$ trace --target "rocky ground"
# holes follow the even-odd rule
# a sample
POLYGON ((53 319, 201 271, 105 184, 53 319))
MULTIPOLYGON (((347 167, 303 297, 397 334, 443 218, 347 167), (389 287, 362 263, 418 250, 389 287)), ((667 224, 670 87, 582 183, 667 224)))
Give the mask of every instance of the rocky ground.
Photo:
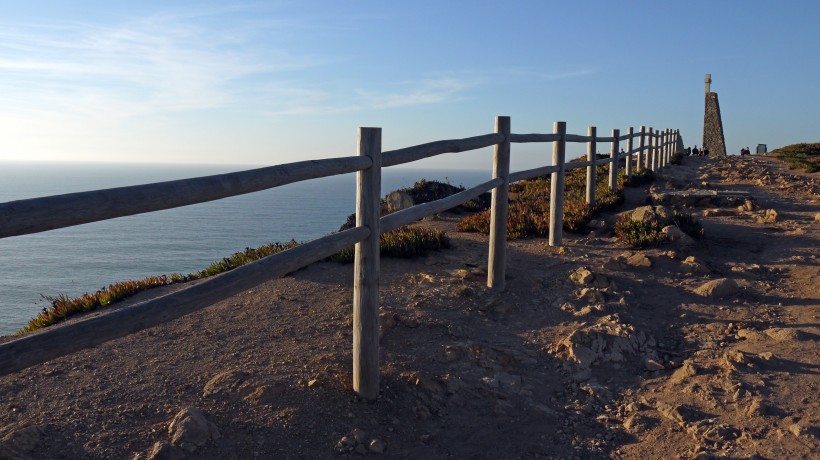
MULTIPOLYGON (((653 249, 628 250, 611 235, 615 214, 599 216, 590 235, 566 235, 564 248, 550 248, 542 238, 512 241, 509 250, 508 290, 496 295, 486 289, 487 236, 455 232, 457 216, 447 215, 419 224, 448 230, 454 247, 416 261, 382 259, 382 393, 377 402, 359 401, 351 391, 351 332, 352 266, 321 262, 179 320, 0 378, 0 458, 330 458, 375 455, 397 458, 816 458, 820 450, 820 362, 819 175, 789 171, 775 157, 757 156, 720 159, 684 158, 683 164, 669 167, 650 189, 628 189, 623 211, 642 206, 649 194, 658 205, 685 208, 701 217, 706 236, 697 241, 680 237, 653 249)), ((660 215, 672 208, 642 208, 645 214, 660 215)))

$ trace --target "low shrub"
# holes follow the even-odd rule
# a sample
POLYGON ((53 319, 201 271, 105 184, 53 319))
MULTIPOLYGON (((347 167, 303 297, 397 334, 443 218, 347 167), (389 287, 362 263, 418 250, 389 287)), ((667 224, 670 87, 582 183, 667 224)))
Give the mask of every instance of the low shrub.
POLYGON ((683 153, 677 152, 671 155, 670 159, 670 163, 678 165, 682 163, 683 155, 684 157, 683 153))
POLYGON ((820 171, 820 143, 799 143, 789 145, 773 150, 772 153, 777 153, 779 158, 789 164, 792 169, 801 169, 811 173, 820 171))
POLYGON ((648 222, 633 220, 628 213, 617 220, 614 229, 614 231, 619 240, 633 248, 640 248, 653 246, 657 246, 665 240, 665 236, 662 232, 662 226, 656 222, 648 222))
POLYGON ((675 210, 672 213, 672 218, 676 225, 686 234, 695 239, 699 239, 704 235, 704 230, 700 222, 695 219, 691 213, 687 213, 675 210))
POLYGON ((157 287, 210 277, 233 269, 270 255, 278 253, 299 245, 294 240, 286 243, 270 243, 257 248, 248 248, 212 264, 203 270, 186 275, 175 273, 168 275, 154 276, 139 280, 131 280, 120 282, 104 287, 92 294, 86 293, 78 297, 71 297, 64 295, 53 297, 44 296, 52 305, 47 308, 43 308, 40 314, 30 320, 26 326, 17 333, 22 334, 55 324, 67 318, 76 314, 105 307, 143 291, 157 287))
MULTIPOLYGON (((402 258, 411 258, 424 255, 431 251, 450 247, 449 237, 443 231, 425 229, 414 227, 401 227, 380 235, 380 254, 385 257, 402 258)), ((355 249, 352 245, 331 256, 331 260, 343 263, 352 263, 355 258, 355 249)))
MULTIPOLYGON (((551 175, 545 175, 511 184, 510 189, 511 201, 508 212, 507 233, 508 239, 517 239, 530 236, 545 237, 549 235, 549 214, 551 187, 551 175)), ((596 204, 594 208, 586 204, 586 168, 578 168, 567 171, 565 178, 565 190, 563 212, 563 228, 570 232, 582 232, 595 213, 619 206, 623 201, 623 194, 620 186, 616 192, 612 192, 608 185, 608 167, 598 166, 596 170, 596 204)), ((489 233, 490 228, 490 209, 463 218, 459 223, 457 231, 489 233)), ((582 157, 572 161, 584 161, 586 157, 582 157)))

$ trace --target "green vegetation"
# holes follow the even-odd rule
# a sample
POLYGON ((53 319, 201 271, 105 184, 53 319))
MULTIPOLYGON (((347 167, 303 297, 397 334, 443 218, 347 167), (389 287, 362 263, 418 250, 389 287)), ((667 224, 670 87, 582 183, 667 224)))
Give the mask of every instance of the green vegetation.
MULTIPOLYGON (((549 235, 549 209, 551 182, 550 176, 546 175, 518 182, 510 186, 511 203, 508 209, 507 235, 508 239, 517 239, 531 236, 544 237, 549 235)), ((593 209, 586 202, 586 168, 579 168, 568 171, 565 177, 565 189, 563 215, 563 229, 572 232, 582 232, 595 213, 616 207, 623 202, 622 186, 616 194, 608 188, 608 167, 597 166, 596 205, 593 209)), ((466 217, 459 222, 458 231, 489 233, 490 221, 490 210, 488 209, 466 217)), ((619 176, 619 186, 623 185, 623 179, 619 176)), ((574 161, 586 161, 584 156, 574 161)))
POLYGON ((622 241, 633 248, 641 248, 645 247, 656 246, 665 240, 665 236, 662 232, 663 226, 656 221, 645 222, 643 221, 633 220, 630 214, 626 214, 617 220, 614 229, 616 236, 622 241))
MULTIPOLYGON (((380 239, 380 254, 385 257, 404 258, 411 258, 427 254, 428 252, 450 247, 449 237, 441 231, 406 226, 381 234, 380 239)), ((332 260, 342 263, 353 263, 355 254, 354 247, 350 246, 331 256, 332 260)))
POLYGON ((786 146, 772 151, 772 153, 777 153, 779 158, 788 163, 794 169, 801 169, 807 172, 811 173, 820 171, 820 143, 799 143, 786 146))
POLYGON ((92 294, 86 293, 78 297, 74 298, 63 295, 45 298, 51 302, 51 307, 44 308, 39 315, 32 319, 28 323, 18 334, 27 333, 59 322, 73 315, 105 307, 138 293, 152 288, 206 278, 225 272, 267 256, 278 253, 299 245, 294 240, 286 243, 275 243, 267 244, 255 249, 248 248, 212 264, 203 270, 186 275, 175 273, 168 275, 154 276, 139 280, 130 280, 117 283, 104 287, 92 294))

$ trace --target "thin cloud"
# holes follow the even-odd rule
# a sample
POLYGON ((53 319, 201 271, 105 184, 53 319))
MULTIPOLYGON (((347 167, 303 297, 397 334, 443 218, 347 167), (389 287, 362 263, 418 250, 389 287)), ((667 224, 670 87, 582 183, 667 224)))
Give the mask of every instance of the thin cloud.
POLYGON ((126 117, 151 113, 204 109, 222 107, 235 103, 233 83, 239 80, 274 73, 295 71, 320 64, 321 60, 312 56, 295 56, 280 50, 240 49, 239 45, 252 39, 237 30, 214 31, 179 21, 172 17, 151 17, 113 28, 74 23, 35 25, 0 26, 0 86, 11 89, 1 97, 5 111, 26 112, 49 110, 71 115, 89 116, 103 112, 108 116, 126 117))

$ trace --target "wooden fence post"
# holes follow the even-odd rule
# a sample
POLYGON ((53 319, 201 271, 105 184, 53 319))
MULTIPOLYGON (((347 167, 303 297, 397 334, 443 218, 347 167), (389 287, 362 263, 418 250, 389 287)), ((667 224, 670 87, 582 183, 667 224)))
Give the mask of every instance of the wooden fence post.
POLYGON ((647 149, 646 154, 644 160, 645 164, 644 165, 645 169, 652 170, 652 160, 651 158, 653 154, 653 142, 654 136, 653 131, 653 127, 649 127, 647 135, 647 149))
POLYGON ((588 129, 588 135, 591 139, 588 141, 587 156, 587 160, 592 162, 590 166, 587 166, 586 183, 586 202, 591 207, 595 207, 596 198, 597 176, 597 156, 596 152, 597 144, 595 140, 597 128, 591 125, 588 129))
POLYGON ((672 130, 668 128, 666 131, 665 142, 666 146, 665 148, 664 163, 664 167, 668 167, 671 161, 672 145, 671 139, 672 141, 672 130))
POLYGON ((633 158, 631 153, 633 146, 633 137, 634 131, 633 127, 629 127, 627 133, 628 135, 626 153, 626 165, 625 163, 626 172, 625 170, 627 181, 631 180, 632 174, 632 162, 633 158))
POLYGON ((355 245, 353 320, 353 389, 360 397, 370 400, 377 399, 379 392, 379 317, 380 231, 379 227, 380 209, 381 165, 382 161, 381 146, 381 128, 358 128, 358 155, 369 157, 372 161, 371 168, 357 172, 357 192, 356 225, 369 227, 370 233, 367 239, 355 245))
POLYGON ((617 174, 619 166, 619 154, 618 150, 619 146, 619 141, 620 129, 613 129, 612 132, 614 139, 611 144, 610 160, 611 159, 609 174, 609 185, 610 189, 613 193, 617 192, 617 174))
POLYGON ((639 149, 637 159, 636 169, 639 170, 645 167, 643 162, 645 146, 646 128, 645 126, 641 126, 640 131, 639 149))
POLYGON ((665 142, 666 130, 659 130, 659 143, 658 166, 658 170, 662 170, 664 166, 665 148, 665 142))
POLYGON ((657 172, 658 168, 657 166, 658 164, 657 160, 658 154, 658 146, 659 142, 658 135, 658 130, 653 135, 651 154, 651 168, 653 172, 657 172))
POLYGON ((553 142, 553 165, 558 165, 558 171, 552 173, 551 180, 550 211, 549 246, 562 246, 562 240, 563 213, 564 191, 565 157, 566 131, 566 122, 555 121, 553 132, 560 135, 560 139, 553 142))
POLYGON ((510 159, 510 143, 511 123, 510 116, 497 116, 495 120, 495 133, 505 134, 505 140, 495 146, 494 153, 493 178, 502 178, 505 182, 492 190, 490 234, 489 239, 489 253, 487 286, 493 290, 499 292, 505 290, 506 254, 506 247, 508 212, 509 167, 510 159))

